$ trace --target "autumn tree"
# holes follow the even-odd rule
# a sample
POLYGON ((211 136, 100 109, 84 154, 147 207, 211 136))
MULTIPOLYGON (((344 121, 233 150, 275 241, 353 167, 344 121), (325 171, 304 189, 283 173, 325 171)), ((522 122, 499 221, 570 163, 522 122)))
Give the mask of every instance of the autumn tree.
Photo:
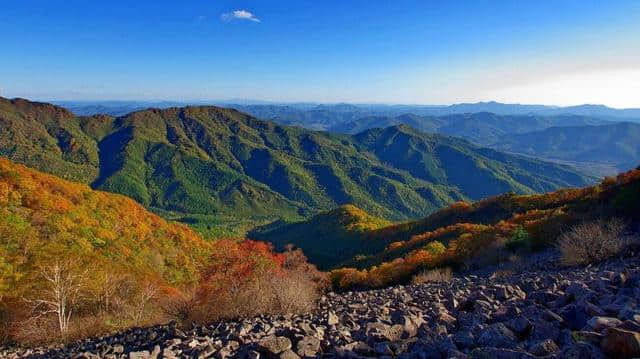
POLYGON ((29 320, 37 320, 45 316, 54 315, 57 319, 60 334, 64 336, 68 331, 70 322, 76 305, 80 297, 85 284, 87 272, 77 273, 72 270, 70 263, 66 262, 55 262, 54 264, 45 267, 41 267, 40 274, 43 280, 44 284, 40 291, 41 297, 34 299, 24 299, 32 305, 32 316, 29 320))

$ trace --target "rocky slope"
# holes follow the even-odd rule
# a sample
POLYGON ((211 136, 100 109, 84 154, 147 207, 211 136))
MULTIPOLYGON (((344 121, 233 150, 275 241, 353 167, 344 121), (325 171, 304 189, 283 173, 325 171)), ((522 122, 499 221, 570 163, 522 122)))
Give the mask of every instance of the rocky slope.
POLYGON ((449 282, 402 286, 366 292, 330 293, 323 297, 316 313, 296 316, 261 317, 249 320, 218 323, 184 332, 171 325, 134 329, 111 336, 77 342, 67 347, 50 350, 0 351, 2 357, 107 357, 111 358, 192 357, 294 358, 303 357, 372 357, 435 358, 576 358, 631 357, 640 355, 640 260, 637 255, 593 266, 564 269, 555 267, 555 259, 546 255, 533 260, 533 265, 519 272, 496 271, 492 274, 478 274, 456 277, 449 282))

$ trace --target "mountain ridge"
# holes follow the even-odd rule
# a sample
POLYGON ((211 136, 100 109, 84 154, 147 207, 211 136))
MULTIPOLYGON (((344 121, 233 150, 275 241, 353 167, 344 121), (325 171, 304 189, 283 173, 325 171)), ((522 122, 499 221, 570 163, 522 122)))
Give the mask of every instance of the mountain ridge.
MULTIPOLYGON (((376 130, 353 136, 311 131, 260 120, 236 110, 209 106, 143 110, 119 117, 102 116, 73 117, 65 109, 62 123, 32 115, 30 111, 13 106, 9 100, 2 100, 0 110, 0 126, 6 129, 0 141, 0 150, 11 158, 45 171, 90 183, 96 188, 126 195, 168 217, 202 223, 220 223, 216 218, 224 218, 241 226, 242 219, 251 216, 264 223, 270 219, 297 219, 350 202, 375 215, 395 220, 421 216, 456 200, 489 195, 511 190, 523 193, 546 191, 565 186, 585 184, 592 179, 566 167, 484 150, 465 141, 422 133, 402 126, 386 130, 391 142, 385 144, 376 130), (465 163, 466 170, 483 175, 482 184, 463 180, 455 162, 465 163), (25 140, 17 142, 6 134, 19 133, 25 140), (455 183, 448 181, 450 175, 459 178, 455 183)), ((200 230, 214 230, 205 225, 200 230)))

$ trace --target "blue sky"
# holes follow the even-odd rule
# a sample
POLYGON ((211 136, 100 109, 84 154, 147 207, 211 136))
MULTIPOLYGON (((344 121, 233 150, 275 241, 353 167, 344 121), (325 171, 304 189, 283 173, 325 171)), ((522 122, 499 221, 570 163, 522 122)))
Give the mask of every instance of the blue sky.
POLYGON ((139 0, 135 1, 23 0, 4 2, 0 16, 0 32, 3 44, 0 53, 0 96, 45 100, 84 99, 143 99, 147 100, 248 99, 295 101, 443 104, 486 100, 564 105, 583 103, 601 103, 616 107, 640 107, 640 1, 544 0, 483 1, 331 0, 262 1, 238 0, 139 0))

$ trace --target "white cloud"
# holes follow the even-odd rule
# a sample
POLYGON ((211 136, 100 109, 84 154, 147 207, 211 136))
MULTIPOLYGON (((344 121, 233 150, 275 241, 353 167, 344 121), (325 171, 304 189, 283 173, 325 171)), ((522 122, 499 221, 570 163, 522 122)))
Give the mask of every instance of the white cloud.
POLYGON ((246 20, 254 22, 260 22, 260 19, 259 19, 252 13, 246 10, 236 10, 230 13, 225 13, 221 15, 221 19, 224 21, 241 20, 246 20))

